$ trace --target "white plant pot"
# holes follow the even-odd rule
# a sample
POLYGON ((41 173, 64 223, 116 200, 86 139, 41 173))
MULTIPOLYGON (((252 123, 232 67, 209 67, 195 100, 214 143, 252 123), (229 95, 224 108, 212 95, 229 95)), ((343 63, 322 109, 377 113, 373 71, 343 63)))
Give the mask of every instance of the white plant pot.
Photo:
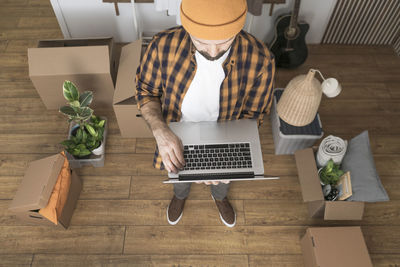
POLYGON ((322 171, 323 167, 322 167, 318 169, 318 175, 320 182, 320 183, 323 187, 325 184, 321 181, 320 176, 320 172, 322 171))
POLYGON ((103 155, 105 152, 105 146, 103 141, 102 141, 100 146, 97 148, 93 150, 92 149, 92 154, 96 155, 100 156, 98 155, 103 155))

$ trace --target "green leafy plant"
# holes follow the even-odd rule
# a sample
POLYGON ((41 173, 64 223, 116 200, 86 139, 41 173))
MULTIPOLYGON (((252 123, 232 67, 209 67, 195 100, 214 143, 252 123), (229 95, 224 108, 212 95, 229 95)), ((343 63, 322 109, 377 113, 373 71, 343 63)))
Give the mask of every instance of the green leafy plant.
POLYGON ((320 178, 321 181, 325 184, 329 184, 335 186, 339 180, 340 178, 344 173, 344 171, 340 170, 340 165, 333 163, 335 162, 331 159, 330 159, 325 167, 323 167, 319 174, 320 178))
POLYGON ((76 157, 82 157, 90 155, 92 150, 100 146, 103 138, 105 121, 94 115, 93 116, 93 111, 89 106, 93 99, 93 93, 90 91, 86 91, 80 94, 75 85, 69 81, 65 81, 63 85, 63 94, 69 105, 61 107, 59 111, 68 117, 68 122, 74 122, 77 126, 77 128, 73 130, 70 139, 65 140, 61 143, 69 153, 76 157))

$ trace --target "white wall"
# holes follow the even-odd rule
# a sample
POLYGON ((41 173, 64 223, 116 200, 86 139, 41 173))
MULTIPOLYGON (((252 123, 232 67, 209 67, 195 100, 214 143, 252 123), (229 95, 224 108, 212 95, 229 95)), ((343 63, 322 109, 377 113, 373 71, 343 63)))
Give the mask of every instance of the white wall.
MULTIPOLYGON (((306 43, 320 43, 337 0, 325 0, 321 1, 311 0, 302 0, 299 15, 299 20, 304 21, 310 24, 310 29, 306 36, 306 43)), ((275 21, 279 15, 290 13, 294 4, 294 0, 287 0, 285 4, 275 4, 272 16, 269 16, 270 4, 263 4, 262 15, 260 16, 254 16, 248 12, 244 29, 248 31, 261 40, 265 42, 269 42, 272 41, 274 34, 274 27, 275 21)), ((175 16, 167 16, 167 12, 156 12, 153 4, 150 3, 144 4, 136 4, 138 11, 139 17, 142 22, 142 28, 143 32, 157 32, 163 29, 169 28, 177 25, 175 21, 175 16)))
MULTIPOLYGON (((134 15, 136 14, 140 32, 144 32, 144 36, 154 35, 152 34, 177 25, 176 20, 176 16, 168 16, 166 11, 160 12, 156 11, 153 3, 127 4, 119 4, 121 15, 117 18, 112 4, 105 4, 97 0, 51 0, 55 12, 61 28, 66 38, 76 38, 114 35, 117 41, 125 42, 134 40, 138 34, 135 29, 134 25, 134 15), (136 13, 131 9, 132 5, 136 8, 136 13)), ((321 1, 311 0, 302 0, 299 16, 299 20, 303 20, 310 24, 310 29, 306 36, 307 43, 319 43, 322 37, 337 0, 325 0, 321 1)), ((264 42, 269 42, 273 39, 274 33, 274 22, 279 15, 290 13, 293 6, 293 0, 286 0, 286 4, 275 4, 274 8, 273 15, 269 16, 270 4, 263 4, 262 16, 254 16, 248 13, 244 29, 248 31, 264 42)))

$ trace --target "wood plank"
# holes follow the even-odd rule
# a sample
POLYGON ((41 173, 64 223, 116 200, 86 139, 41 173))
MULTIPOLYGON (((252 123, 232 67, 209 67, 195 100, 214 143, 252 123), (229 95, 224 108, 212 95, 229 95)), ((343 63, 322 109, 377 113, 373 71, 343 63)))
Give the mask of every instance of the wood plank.
POLYGON ((156 142, 154 138, 140 138, 136 145, 136 153, 147 153, 154 154, 156 146, 156 142))
MULTIPOLYGON (((21 5, 25 5, 25 3, 22 3, 18 5, 11 4, 13 5, 4 5, 0 10, 0 16, 5 17, 9 16, 18 17, 45 17, 54 16, 54 13, 51 7, 50 9, 49 6, 43 7, 25 6, 21 9, 21 5)), ((24 35, 20 35, 20 37, 25 37, 24 35)))
POLYGON ((371 259, 373 263, 373 266, 378 267, 396 267, 400 266, 400 255, 398 254, 370 254, 371 259))
POLYGON ((391 101, 387 100, 383 101, 369 100, 340 100, 335 98, 331 99, 324 98, 321 102, 321 104, 318 112, 322 115, 328 115, 336 114, 340 116, 346 115, 353 116, 356 109, 358 114, 362 114, 363 116, 374 115, 378 115, 383 117, 387 115, 400 115, 400 106, 397 100, 393 100, 391 101))
POLYGON ((22 226, 23 225, 27 225, 29 226, 31 224, 21 221, 17 220, 17 219, 14 213, 8 210, 9 205, 10 207, 11 201, 12 200, 0 200, 0 226, 14 226, 18 225, 22 226))
POLYGON ((376 68, 378 67, 368 65, 361 68, 353 67, 355 68, 343 68, 338 70, 338 74, 339 74, 338 78, 343 82, 353 82, 357 81, 364 82, 382 82, 391 81, 400 82, 400 77, 398 69, 387 69, 389 68, 381 69, 376 68))
POLYGON ((383 120, 381 115, 371 115, 367 116, 357 115, 333 115, 321 114, 321 120, 324 132, 335 135, 339 136, 343 134, 352 135, 356 135, 360 133, 365 130, 367 130, 372 134, 378 135, 381 134, 396 135, 400 134, 400 124, 396 122, 398 122, 398 116, 394 115, 385 115, 383 120))
MULTIPOLYGON (((5 29, 0 36, 1 39, 20 39, 22 35, 23 37, 24 35, 24 39, 49 39, 62 39, 63 37, 62 33, 60 29, 48 29, 34 28, 30 29, 24 28, 20 28, 18 29, 5 29)), ((33 8, 39 12, 41 12, 41 8, 35 7, 33 8)), ((46 14, 46 12, 44 12, 43 16, 50 16, 54 14, 46 14)), ((3 16, 2 12, 0 12, 0 16, 1 14, 3 16)), ((51 13, 53 9, 50 9, 51 13)), ((30 17, 33 14, 29 14, 30 17)), ((49 10, 47 7, 46 10, 49 10)))
POLYGON ((12 199, 14 196, 18 188, 18 187, 22 180, 23 175, 19 176, 0 176, 0 199, 12 199))
MULTIPOLYGON (((70 225, 133 225, 137 226, 162 225, 169 225, 166 216, 166 211, 170 201, 168 200, 79 200, 73 217, 70 225)), ((210 225, 214 225, 218 226, 222 225, 217 208, 210 196, 209 200, 187 200, 185 204, 184 215, 178 225, 199 225, 203 226, 210 225)), ((244 225, 243 201, 234 199, 231 203, 237 213, 237 225, 244 225)))
MULTIPOLYGON (((30 153, 34 151, 38 153, 58 153, 63 150, 63 146, 59 143, 68 138, 66 133, 64 134, 0 134, 0 149, 1 153, 30 153)), ((136 139, 132 139, 122 138, 118 135, 108 135, 106 142, 106 154, 121 153, 127 154, 135 152, 136 139)))
POLYGON ((287 200, 298 201, 302 200, 300 185, 297 176, 281 176, 279 180, 251 181, 234 182, 231 187, 229 195, 233 199, 258 199, 281 200, 287 200))
POLYGON ((18 28, 30 28, 55 29, 60 29, 58 23, 57 18, 54 16, 51 16, 47 17, 39 17, 41 18, 35 17, 23 17, 19 19, 18 24, 18 28))
POLYGON ((263 154, 264 170, 264 175, 269 176, 293 176, 297 175, 297 170, 294 157, 293 155, 279 155, 263 154))
POLYGON ((39 96, 37 92, 33 86, 30 80, 28 81, 20 81, 6 82, 0 83, 0 97, 1 99, 6 98, 19 98, 21 102, 22 100, 20 99, 25 98, 39 98, 39 96))
POLYGON ((129 199, 130 189, 131 177, 129 176, 83 176, 79 178, 83 181, 83 187, 80 195, 80 199, 129 199))
POLYGON ((249 255, 249 266, 251 267, 255 266, 274 267, 300 267, 304 266, 303 263, 303 259, 302 255, 297 254, 287 255, 251 255, 253 254, 249 255))
POLYGON ((164 267, 175 266, 186 267, 207 266, 220 266, 243 267, 248 266, 248 260, 247 255, 79 255, 35 254, 32 266, 34 267, 57 266, 73 267, 100 266, 106 267, 125 266, 135 266, 139 267, 146 266, 157 266, 164 267))
POLYGON ((399 99, 400 97, 400 82, 395 82, 387 81, 385 84, 389 92, 389 96, 390 94, 391 98, 394 98, 399 99))
POLYGON ((37 47, 37 40, 29 40, 22 39, 24 40, 17 39, 19 40, 10 40, 6 50, 6 52, 8 52, 13 53, 11 52, 17 53, 15 52, 26 54, 28 48, 37 47))
MULTIPOLYGON (((4 83, 5 82, 10 83, 16 81, 22 81, 26 82, 31 80, 29 80, 29 75, 28 66, 20 67, 12 67, 0 66, 0 83, 4 83)), ((0 34, 0 39, 1 37, 1 32, 0 34)))
POLYGON ((31 6, 46 6, 50 8, 51 8, 51 3, 49 1, 43 0, 28 0, 28 5, 31 6))
MULTIPOLYGON (((35 114, 39 115, 45 113, 47 113, 47 110, 43 103, 41 99, 37 95, 31 98, 0 98, 0 115, 3 114, 5 115, 10 114, 29 114, 33 115, 35 114)), ((57 113, 59 112, 55 109, 53 113, 57 113)))
MULTIPOLYGON (((13 29, 17 27, 19 19, 18 17, 6 17, 2 16, 1 18, 0 16, 0 24, 2 29, 13 29)), ((1 14, 1 10, 0 12, 1 14)))
POLYGON ((375 61, 377 66, 382 69, 395 69, 399 70, 400 66, 400 61, 399 57, 394 54, 394 52, 393 50, 393 54, 386 54, 388 55, 383 54, 379 54, 373 55, 375 61))
POLYGON ((363 226, 361 227, 368 249, 371 254, 399 254, 400 248, 400 243, 398 242, 400 239, 400 226, 384 225, 386 226, 363 226))
POLYGON ((20 266, 18 267, 27 266, 25 267, 31 266, 32 258, 33 260, 33 255, 29 254, 12 254, 10 255, 1 255, 0 260, 0 266, 20 266))
POLYGON ((262 153, 267 154, 273 154, 275 153, 275 149, 274 142, 272 135, 272 130, 271 128, 271 133, 265 134, 260 134, 259 138, 260 138, 261 147, 262 153))
POLYGON ((224 226, 182 226, 178 227, 170 226, 140 226, 130 227, 128 226, 125 240, 124 253, 129 254, 184 254, 240 254, 247 253, 262 254, 266 253, 273 254, 300 254, 299 238, 305 231, 305 227, 245 227, 237 226, 231 229, 224 226), (173 244, 170 240, 174 240, 173 244))
MULTIPOLYGON (((343 99, 356 100, 366 99, 371 100, 384 100, 391 99, 390 95, 385 83, 368 83, 360 81, 361 82, 347 82, 339 81, 342 88, 341 93, 334 99, 343 100, 343 99)), ((325 97, 322 98, 326 99, 325 97)))
POLYGON ((389 196, 390 199, 395 200, 400 200, 400 184, 399 182, 400 178, 397 176, 380 176, 381 180, 382 183, 389 196))
POLYGON ((26 6, 26 5, 28 1, 29 0, 2 0, 2 4, 9 6, 15 6, 13 7, 19 6, 17 7, 25 6, 26 6))
POLYGON ((338 54, 347 55, 354 55, 369 56, 377 54, 377 55, 388 54, 394 56, 393 47, 389 45, 385 46, 361 45, 357 45, 335 44, 308 44, 307 46, 309 49, 309 54, 338 55, 338 54))
POLYGON ((112 226, 76 227, 72 226, 67 230, 50 227, 30 226, 0 226, 0 246, 2 247, 1 254, 22 253, 63 253, 67 252, 73 254, 103 253, 112 254, 118 254, 122 253, 125 227, 121 226, 112 226), (66 242, 59 242, 63 240, 66 242))
MULTIPOLYGON (((0 115, 0 125, 2 125, 0 130, 0 134, 32 134, 30 133, 39 134, 66 134, 68 129, 68 119, 62 114, 55 110, 48 110, 40 114, 33 115, 31 114, 20 115, 18 114, 0 115)), ((111 136, 111 134, 119 134, 119 128, 115 116, 110 113, 113 111, 98 111, 94 113, 98 116, 105 116, 109 119, 108 132, 111 136)))
POLYGON ((0 40, 0 53, 4 52, 4 50, 5 52, 7 47, 8 41, 6 40, 0 40))
MULTIPOLYGON (((241 181, 231 183, 228 198, 231 199, 269 199, 302 200, 299 182, 297 176, 283 176, 280 180, 262 181, 241 181)), ((130 197, 133 199, 147 199, 170 200, 173 195, 173 189, 172 185, 162 183, 162 181, 166 179, 166 176, 132 176, 131 192, 130 197)), ((210 198, 210 190, 209 186, 203 185, 193 184, 190 191, 189 199, 206 200, 210 198)))
POLYGON ((0 55, 0 66, 9 67, 26 67, 28 63, 28 59, 26 54, 18 53, 3 53, 1 54, 0 55))
POLYGON ((287 201, 254 200, 253 200, 244 200, 244 208, 246 221, 246 225, 266 225, 270 226, 277 225, 302 225, 306 226, 333 225, 400 225, 400 212, 398 208, 400 202, 398 201, 383 202, 377 203, 367 203, 362 221, 325 221, 322 219, 313 219, 309 217, 308 211, 306 203, 301 202, 287 201))
POLYGON ((312 223, 312 219, 308 218, 308 211, 306 203, 301 202, 287 201, 280 201, 258 200, 244 200, 245 213, 246 221, 246 225, 266 225, 270 226, 287 225, 308 225, 312 223))

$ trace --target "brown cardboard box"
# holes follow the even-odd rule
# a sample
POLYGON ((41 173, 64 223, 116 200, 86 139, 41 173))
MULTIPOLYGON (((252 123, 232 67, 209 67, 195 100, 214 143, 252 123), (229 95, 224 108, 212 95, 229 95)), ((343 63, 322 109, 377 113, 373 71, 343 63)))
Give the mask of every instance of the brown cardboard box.
POLYGON ((313 148, 308 148, 303 150, 299 150, 295 152, 295 156, 299 179, 302 192, 303 200, 308 203, 308 209, 311 217, 321 218, 322 217, 326 220, 361 220, 364 212, 364 202, 342 201, 325 201, 322 191, 315 159, 313 148))
POLYGON ((135 80, 136 72, 140 62, 142 47, 142 41, 138 40, 126 45, 122 47, 121 54, 119 58, 118 74, 117 79, 115 93, 114 91, 113 106, 114 110, 122 137, 130 138, 149 137, 153 137, 152 133, 139 111, 137 105, 135 98, 136 87, 135 80))
MULTIPOLYGON (((37 161, 30 162, 24 177, 12 202, 9 208, 9 210, 16 214, 16 218, 30 223, 44 225, 55 225, 38 213, 39 210, 47 205, 49 199, 62 167, 65 159, 60 153, 37 161)), ((74 210, 82 188, 82 183, 81 181, 74 171, 72 171, 70 187, 67 200, 64 207, 60 218, 58 218, 58 225, 66 229, 68 228, 74 210)))
POLYGON ((372 264, 360 227, 327 227, 323 228, 308 228, 305 234, 301 240, 301 246, 303 254, 304 266, 307 267, 334 267, 338 266, 345 267, 372 267, 372 264))
POLYGON ((116 73, 116 64, 113 53, 113 38, 101 38, 99 39, 80 39, 58 40, 47 40, 39 41, 37 48, 28 48, 29 75, 35 87, 47 109, 57 109, 66 104, 62 91, 62 85, 65 80, 69 80, 73 82, 81 92, 88 90, 93 91, 94 95, 94 99, 91 106, 95 108, 111 108, 114 89, 114 85, 116 73))

